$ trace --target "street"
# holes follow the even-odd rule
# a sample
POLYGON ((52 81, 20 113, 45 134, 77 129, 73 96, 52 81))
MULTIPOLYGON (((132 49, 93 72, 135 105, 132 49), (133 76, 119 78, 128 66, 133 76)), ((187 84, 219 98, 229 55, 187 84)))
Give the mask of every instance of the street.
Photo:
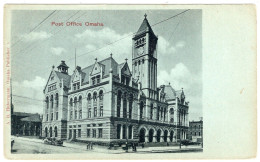
MULTIPOLYGON (((98 146, 94 145, 92 150, 87 150, 86 148, 86 144, 82 143, 76 143, 64 142, 63 146, 57 146, 45 144, 44 145, 43 140, 39 139, 34 139, 22 137, 12 137, 15 141, 12 152, 14 154, 67 154, 67 153, 71 154, 75 153, 94 154, 92 153, 99 154, 125 154, 126 152, 120 148, 116 150, 110 150, 105 147, 98 146)), ((198 152, 202 152, 202 150, 201 146, 182 146, 182 149, 178 149, 180 148, 176 146, 171 146, 165 147, 146 147, 145 148, 137 147, 137 152, 133 152, 131 148, 129 148, 129 152, 128 153, 134 154, 165 153, 183 153, 198 152)))

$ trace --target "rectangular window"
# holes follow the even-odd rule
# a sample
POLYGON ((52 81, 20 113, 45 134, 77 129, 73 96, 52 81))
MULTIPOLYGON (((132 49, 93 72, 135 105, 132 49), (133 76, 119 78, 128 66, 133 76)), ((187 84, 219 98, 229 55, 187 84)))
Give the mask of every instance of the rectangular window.
POLYGON ((102 138, 102 128, 99 128, 98 131, 98 138, 102 138))
POLYGON ((73 90, 76 90, 76 84, 73 84, 73 90))
POLYGON ((100 106, 100 116, 103 117, 103 106, 100 106))
POLYGON ((81 129, 78 129, 78 136, 80 139, 81 135, 81 129))
POLYGON ((56 112, 56 120, 58 120, 58 112, 56 112))
POLYGON ((89 109, 88 114, 88 118, 91 118, 91 109, 89 109))
POLYGON ((95 85, 95 77, 93 77, 92 80, 92 85, 95 85))
POLYGON ((100 76, 97 76, 97 84, 100 83, 100 76))
POLYGON ((77 89, 80 89, 80 83, 78 81, 77 85, 77 89))
POLYGON ((91 130, 93 131, 93 136, 91 137, 96 138, 96 129, 91 130))
POLYGON ((87 137, 90 137, 90 129, 87 129, 87 137))
POLYGON ((94 107, 94 117, 97 117, 97 107, 94 107))
POLYGON ((48 121, 48 113, 46 116, 46 121, 48 121))
POLYGON ((53 119, 53 113, 51 113, 51 122, 53 119))

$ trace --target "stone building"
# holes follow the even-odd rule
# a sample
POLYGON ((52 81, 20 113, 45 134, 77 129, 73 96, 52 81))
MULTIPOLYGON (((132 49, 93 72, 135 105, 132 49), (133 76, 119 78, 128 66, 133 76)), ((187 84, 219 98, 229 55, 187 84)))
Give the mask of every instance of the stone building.
POLYGON ((98 61, 96 58, 94 63, 84 68, 77 66, 71 75, 68 72, 68 67, 63 60, 58 67, 58 72, 53 68, 43 92, 45 96, 43 113, 42 134, 47 137, 51 136, 71 140, 75 139, 85 141, 90 141, 107 143, 112 142, 136 141, 141 142, 175 142, 178 138, 186 139, 188 128, 188 112, 189 108, 188 104, 185 100, 185 95, 183 90, 175 91, 170 85, 165 85, 157 86, 157 44, 158 38, 154 33, 146 17, 146 15, 139 29, 132 39, 132 65, 128 64, 127 59, 122 64, 115 61, 112 55, 104 60, 98 61))

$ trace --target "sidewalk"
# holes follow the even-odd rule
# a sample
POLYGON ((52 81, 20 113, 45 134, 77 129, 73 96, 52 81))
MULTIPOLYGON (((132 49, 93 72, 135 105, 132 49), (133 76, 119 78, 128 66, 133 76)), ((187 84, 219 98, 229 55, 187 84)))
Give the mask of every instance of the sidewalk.
MULTIPOLYGON (((201 152, 202 150, 201 146, 182 146, 181 150, 179 147, 180 146, 172 146, 154 147, 146 147, 142 148, 141 146, 138 146, 136 152, 133 152, 131 147, 129 147, 128 152, 129 153, 171 153, 190 152, 201 152)), ((96 152, 110 154, 122 154, 127 152, 121 148, 119 148, 116 150, 111 150, 104 146, 93 145, 93 149, 91 150, 87 150, 87 146, 85 143, 75 142, 70 142, 64 141, 63 146, 65 147, 77 149, 84 150, 87 152, 96 152)), ((43 144, 43 140, 42 139, 38 139, 25 137, 17 137, 13 136, 11 137, 15 139, 17 138, 29 141, 43 144)))

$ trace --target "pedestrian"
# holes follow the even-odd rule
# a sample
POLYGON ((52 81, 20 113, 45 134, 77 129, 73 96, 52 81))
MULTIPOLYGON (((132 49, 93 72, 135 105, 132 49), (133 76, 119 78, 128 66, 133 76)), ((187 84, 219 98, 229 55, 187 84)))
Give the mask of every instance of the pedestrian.
POLYGON ((89 150, 89 143, 87 143, 87 150, 89 150))
POLYGON ((93 148, 93 143, 91 141, 90 145, 92 151, 93 148))
POLYGON ((134 143, 132 143, 132 151, 135 151, 134 147, 134 143))

